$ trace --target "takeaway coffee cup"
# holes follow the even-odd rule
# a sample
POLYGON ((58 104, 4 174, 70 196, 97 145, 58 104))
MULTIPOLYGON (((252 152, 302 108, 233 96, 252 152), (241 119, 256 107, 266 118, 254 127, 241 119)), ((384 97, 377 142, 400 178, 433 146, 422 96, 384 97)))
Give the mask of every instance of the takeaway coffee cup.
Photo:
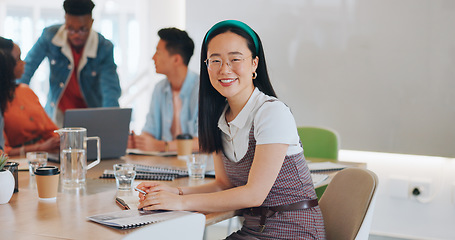
POLYGON ((51 200, 56 199, 57 195, 59 181, 59 177, 60 171, 57 167, 53 166, 46 166, 44 167, 40 167, 35 170, 35 174, 39 198, 45 200, 51 200))
POLYGON ((181 134, 176 137, 177 143, 177 153, 178 157, 180 157, 190 155, 192 154, 193 137, 189 134, 181 134))

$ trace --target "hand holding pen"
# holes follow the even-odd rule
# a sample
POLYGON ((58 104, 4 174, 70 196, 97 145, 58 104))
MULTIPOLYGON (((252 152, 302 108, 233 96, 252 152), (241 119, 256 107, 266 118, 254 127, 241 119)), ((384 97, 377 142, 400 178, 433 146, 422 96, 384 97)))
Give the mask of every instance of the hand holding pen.
POLYGON ((135 149, 136 147, 135 134, 134 130, 130 132, 130 135, 128 141, 128 148, 135 149))
POLYGON ((133 189, 143 194, 143 196, 144 198, 146 194, 147 196, 147 192, 144 191, 136 187, 133 189))

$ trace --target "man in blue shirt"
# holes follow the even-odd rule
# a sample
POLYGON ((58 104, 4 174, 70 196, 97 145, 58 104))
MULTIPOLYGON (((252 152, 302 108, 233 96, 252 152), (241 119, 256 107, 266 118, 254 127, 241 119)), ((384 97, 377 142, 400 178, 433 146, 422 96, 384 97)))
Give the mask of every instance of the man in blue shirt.
POLYGON ((118 100, 121 94, 121 90, 113 56, 113 44, 98 33, 92 30, 92 10, 95 4, 90 0, 65 0, 63 5, 65 10, 65 24, 51 26, 44 29, 42 35, 34 45, 25 58, 25 72, 19 82, 29 84, 33 75, 45 57, 49 58, 50 68, 50 88, 45 109, 49 116, 61 127, 63 120, 63 114, 67 109, 91 107, 119 107, 118 100))
POLYGON ((194 44, 192 40, 185 31, 180 30, 176 28, 165 28, 157 32, 160 38, 156 48, 156 52, 153 57, 157 73, 164 74, 166 78, 157 83, 154 89, 146 122, 141 134, 137 136, 130 136, 128 144, 128 148, 137 148, 141 150, 152 151, 173 151, 177 149, 176 140, 176 136, 180 134, 190 134, 193 138, 193 149, 198 150, 198 138, 197 140, 198 129, 197 125, 198 109, 199 76, 195 73, 188 70, 188 65, 194 50, 194 44))

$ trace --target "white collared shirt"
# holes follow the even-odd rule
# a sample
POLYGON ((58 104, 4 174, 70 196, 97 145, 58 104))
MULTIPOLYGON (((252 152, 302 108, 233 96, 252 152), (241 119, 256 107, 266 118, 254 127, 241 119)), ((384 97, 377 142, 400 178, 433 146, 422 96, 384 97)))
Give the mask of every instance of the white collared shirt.
POLYGON ((227 158, 233 161, 237 162, 243 158, 248 148, 249 137, 249 133, 254 123, 254 136, 256 140, 256 145, 277 143, 290 145, 286 155, 291 155, 299 153, 303 151, 299 143, 299 136, 294 118, 288 107, 282 102, 278 100, 271 102, 265 102, 274 98, 266 95, 255 88, 248 101, 236 118, 229 123, 226 121, 225 114, 229 106, 227 105, 219 119, 218 126, 222 132, 222 139, 224 152, 227 158))

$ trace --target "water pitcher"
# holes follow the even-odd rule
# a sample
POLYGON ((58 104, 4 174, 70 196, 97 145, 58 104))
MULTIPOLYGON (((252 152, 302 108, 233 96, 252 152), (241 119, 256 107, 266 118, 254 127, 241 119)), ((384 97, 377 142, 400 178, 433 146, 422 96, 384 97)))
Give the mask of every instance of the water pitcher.
POLYGON ((84 128, 64 128, 54 131, 60 135, 60 154, 61 176, 63 187, 70 188, 77 188, 85 186, 87 170, 97 165, 100 161, 100 138, 96 136, 92 137, 87 137, 87 130, 84 128), (87 149, 87 140, 97 140, 97 159, 88 165, 87 164, 87 157, 86 153, 87 149))

